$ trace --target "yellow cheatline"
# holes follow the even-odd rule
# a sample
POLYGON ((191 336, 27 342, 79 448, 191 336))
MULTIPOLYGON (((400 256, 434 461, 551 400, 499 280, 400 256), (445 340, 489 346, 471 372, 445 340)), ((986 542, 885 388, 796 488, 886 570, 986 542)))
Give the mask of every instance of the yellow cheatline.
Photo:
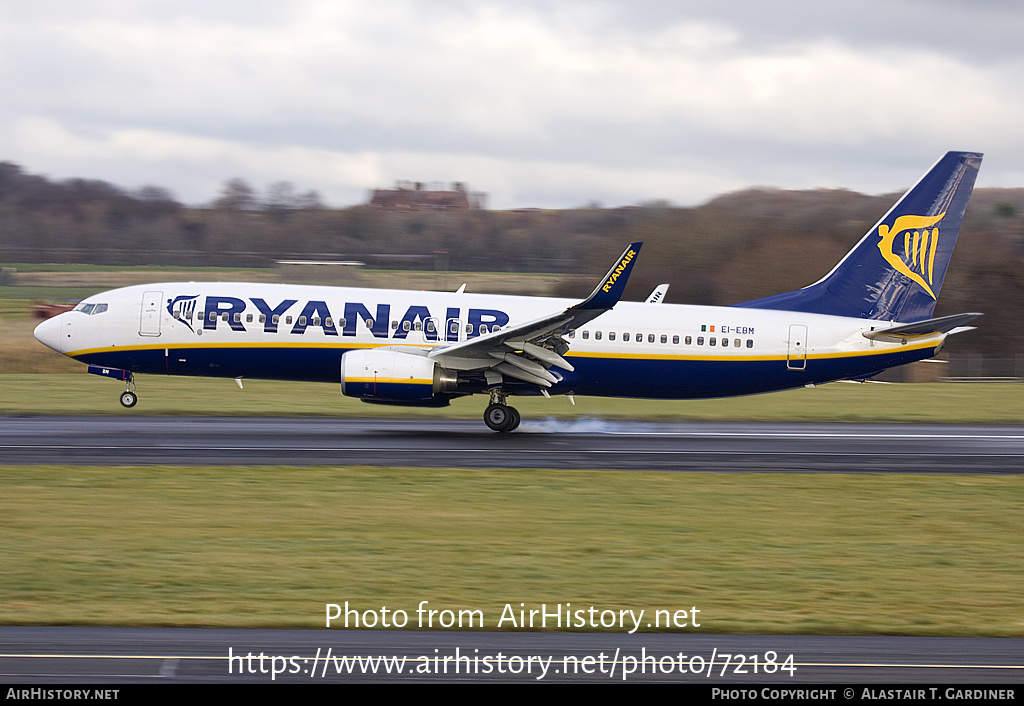
POLYGON ((427 385, 433 385, 433 379, 416 379, 369 377, 348 377, 344 379, 346 383, 362 383, 385 384, 404 384, 427 385))

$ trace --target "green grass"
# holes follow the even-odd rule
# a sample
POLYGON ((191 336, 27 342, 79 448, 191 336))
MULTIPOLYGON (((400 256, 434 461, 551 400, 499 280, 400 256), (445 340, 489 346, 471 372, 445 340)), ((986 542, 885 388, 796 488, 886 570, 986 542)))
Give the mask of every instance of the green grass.
POLYGON ((25 286, 0 286, 0 305, 6 310, 19 306, 25 301, 39 300, 48 301, 68 301, 74 303, 110 288, 109 287, 97 286, 61 286, 39 285, 27 285, 25 286))
POLYGON ((538 608, 540 603, 646 611, 700 608, 700 632, 1015 636, 1024 630, 1019 597, 1024 581, 1024 548, 1019 541, 1024 517, 1024 477, 996 477, 626 473, 577 471, 479 471, 318 467, 172 468, 0 467, 5 490, 0 497, 0 623, 323 627, 325 603, 349 603, 361 610, 402 609, 412 615, 421 600, 435 609, 479 609, 492 630, 505 603, 538 608))
MULTIPOLYGON (((578 397, 574 406, 565 398, 512 398, 525 419, 598 417, 611 419, 888 422, 1020 424, 1024 417, 1024 385, 1009 383, 987 384, 949 383, 883 385, 838 384, 729 399, 673 401, 578 397)), ((340 385, 246 380, 242 390, 230 379, 136 376, 140 403, 131 410, 122 409, 117 400, 123 388, 121 382, 86 374, 83 366, 53 354, 72 375, 0 375, 0 414, 64 414, 209 415, 427 417, 480 418, 487 399, 480 395, 456 400, 449 408, 433 409, 371 405, 340 395, 340 385)), ((28 366, 38 359, 27 359, 23 363, 28 366)))
POLYGON ((262 273, 266 272, 268 268, 216 267, 186 266, 128 265, 104 265, 61 263, 0 263, 0 266, 14 268, 19 273, 55 272, 88 273, 123 272, 174 272, 189 271, 215 273, 229 271, 233 273, 242 272, 262 273))

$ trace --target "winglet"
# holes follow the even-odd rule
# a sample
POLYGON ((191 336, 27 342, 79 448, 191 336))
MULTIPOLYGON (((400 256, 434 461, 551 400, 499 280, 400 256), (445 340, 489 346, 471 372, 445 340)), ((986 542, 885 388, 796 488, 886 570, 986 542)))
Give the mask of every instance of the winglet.
POLYGON ((651 293, 648 297, 645 303, 650 304, 655 304, 662 303, 666 295, 670 285, 668 283, 664 283, 658 285, 651 293))
POLYGON ((635 242, 628 246, 597 287, 587 299, 572 308, 579 310, 607 310, 612 308, 620 299, 637 256, 642 246, 642 242, 635 242))

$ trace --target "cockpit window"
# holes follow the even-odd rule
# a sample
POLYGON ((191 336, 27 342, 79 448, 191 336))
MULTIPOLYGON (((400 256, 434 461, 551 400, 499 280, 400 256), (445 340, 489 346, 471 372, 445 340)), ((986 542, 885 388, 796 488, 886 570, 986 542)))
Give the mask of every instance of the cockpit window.
POLYGON ((103 313, 108 310, 108 304, 104 303, 98 303, 100 304, 82 302, 75 307, 72 311, 78 311, 88 315, 94 315, 103 313))

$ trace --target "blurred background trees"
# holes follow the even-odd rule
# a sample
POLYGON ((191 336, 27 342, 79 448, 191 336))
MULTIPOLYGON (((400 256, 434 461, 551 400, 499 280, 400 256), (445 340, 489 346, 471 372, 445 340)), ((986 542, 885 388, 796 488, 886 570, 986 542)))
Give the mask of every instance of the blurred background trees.
MULTIPOLYGON (((208 206, 183 206, 167 189, 148 185, 132 193, 102 181, 82 179, 52 181, 9 162, 0 162, 0 261, 7 263, 87 263, 101 265, 137 265, 270 267, 282 259, 361 260, 370 267, 396 269, 554 273, 566 275, 558 293, 565 296, 584 296, 627 242, 644 240, 644 249, 625 296, 641 300, 660 282, 670 282, 669 303, 726 305, 805 286, 822 277, 890 207, 899 194, 869 196, 843 190, 792 191, 756 189, 727 194, 694 208, 680 208, 661 201, 623 208, 590 207, 555 211, 531 209, 512 211, 461 210, 397 212, 365 205, 328 209, 317 193, 280 180, 262 191, 240 178, 227 180, 208 206)), ((986 312, 977 332, 957 343, 993 355, 1024 355, 1024 189, 981 189, 974 194, 935 315, 972 311, 986 312)))

